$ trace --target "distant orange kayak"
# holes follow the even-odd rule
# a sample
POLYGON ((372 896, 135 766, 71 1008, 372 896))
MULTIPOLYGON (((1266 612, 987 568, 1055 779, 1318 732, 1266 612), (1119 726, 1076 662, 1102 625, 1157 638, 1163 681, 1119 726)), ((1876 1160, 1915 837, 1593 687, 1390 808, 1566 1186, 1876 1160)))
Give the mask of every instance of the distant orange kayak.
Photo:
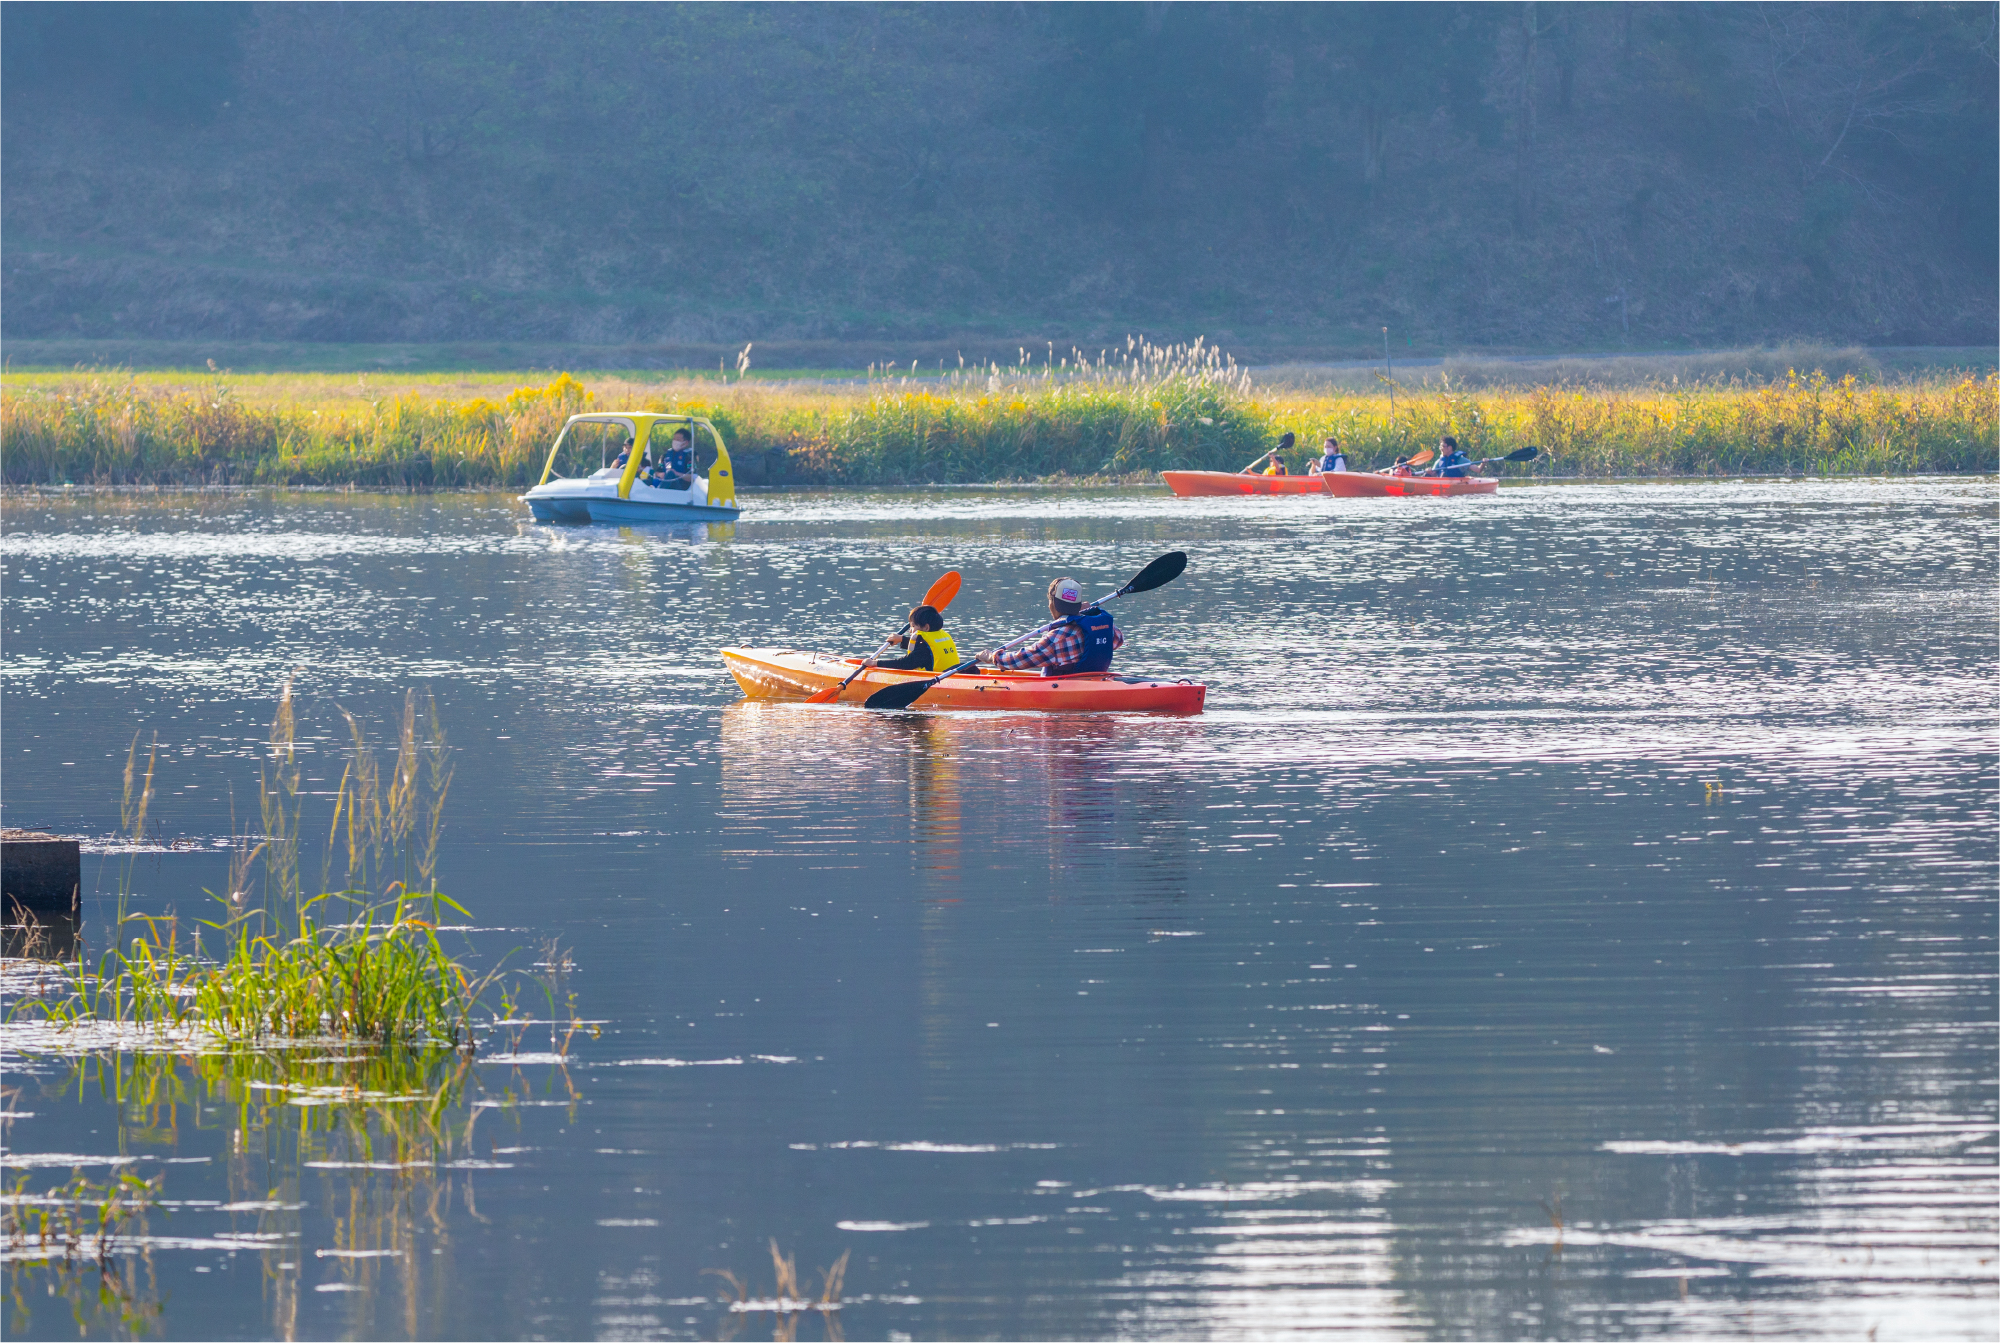
POLYGON ((1498 485, 1497 479, 1476 477, 1449 478, 1435 477, 1400 477, 1374 473, 1350 472, 1329 472, 1312 478, 1322 483, 1326 493, 1339 497, 1378 497, 1451 496, 1495 493, 1498 485))
POLYGON ((1317 475, 1272 476, 1216 471, 1170 470, 1162 472, 1162 477, 1174 495, 1185 497, 1195 496, 1273 495, 1286 494, 1318 494, 1323 492, 1317 475))
MULTIPOLYGON (((1200 713, 1204 707, 1206 686, 1188 681, 1160 681, 1109 672, 1047 677, 1034 673, 995 670, 955 675, 925 693, 915 707, 938 709, 1200 713)), ((799 699, 841 682, 856 669, 860 659, 827 657, 809 652, 763 648, 723 648, 720 655, 747 697, 759 699, 799 699)), ((931 676, 932 672, 871 669, 857 677, 840 696, 840 702, 858 704, 885 687, 931 676)))

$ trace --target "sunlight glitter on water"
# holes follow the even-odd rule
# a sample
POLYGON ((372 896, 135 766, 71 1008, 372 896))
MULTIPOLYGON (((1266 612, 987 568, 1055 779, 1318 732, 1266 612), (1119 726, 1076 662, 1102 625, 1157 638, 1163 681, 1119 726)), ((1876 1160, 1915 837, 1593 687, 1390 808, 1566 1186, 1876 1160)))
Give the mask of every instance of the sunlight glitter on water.
MULTIPOLYGON (((98 515, 90 498, 9 500, 1 695, 7 821, 111 835, 131 731, 160 731, 162 842, 86 858, 86 941, 95 956, 119 880, 142 911, 195 910, 223 878, 280 675, 299 668, 307 800, 324 826, 348 742, 336 705, 382 725, 412 682, 432 686, 461 757, 442 870, 474 913, 480 957, 556 935, 577 952, 580 1007, 606 1029, 560 1062, 533 1037, 471 1066, 458 1118, 472 1138, 431 1160, 275 1141, 304 1114, 334 1121, 339 1082, 236 1091, 251 1122, 187 1089, 148 1113, 78 1091, 59 1045, 0 1030, 26 1091, 7 1130, 10 1159, 132 1157, 173 1198, 282 1194, 268 1254, 307 1332, 409 1332, 400 1302, 424 1301, 415 1333, 584 1332, 671 1299, 715 1328, 714 1267, 769 1279, 768 1238, 821 1265, 854 1248, 845 1314, 855 1335, 1722 1335, 1991 1337, 1996 1198, 1993 595, 1983 575, 2000 535, 1991 480, 1512 486, 1476 501, 1177 500, 1149 491, 968 491, 760 496, 733 529, 537 529, 512 498, 250 495, 201 513, 164 498, 98 515), (1180 583, 1122 606, 1123 665, 1211 685, 1201 718, 888 715, 743 702, 713 654, 725 642, 865 652, 945 567, 967 576, 948 619, 963 649, 1033 624, 1054 573, 1107 589, 1170 547, 1193 557, 1180 583), (410 1249, 316 1284, 297 1277, 353 1199, 410 1249)), ((178 1332, 269 1332, 259 1294, 230 1293, 212 1249, 161 1249, 178 1332)))

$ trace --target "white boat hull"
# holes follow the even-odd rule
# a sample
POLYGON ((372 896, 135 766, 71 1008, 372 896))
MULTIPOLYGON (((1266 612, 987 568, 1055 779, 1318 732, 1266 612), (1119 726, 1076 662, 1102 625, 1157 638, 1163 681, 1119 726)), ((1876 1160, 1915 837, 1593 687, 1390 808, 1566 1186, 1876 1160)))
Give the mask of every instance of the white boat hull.
POLYGON ((663 490, 635 482, 627 499, 617 497, 618 471, 603 471, 584 479, 556 479, 532 488, 524 497, 538 523, 611 523, 622 524, 710 522, 734 521, 740 514, 739 507, 709 505, 705 480, 698 477, 690 490, 663 490))

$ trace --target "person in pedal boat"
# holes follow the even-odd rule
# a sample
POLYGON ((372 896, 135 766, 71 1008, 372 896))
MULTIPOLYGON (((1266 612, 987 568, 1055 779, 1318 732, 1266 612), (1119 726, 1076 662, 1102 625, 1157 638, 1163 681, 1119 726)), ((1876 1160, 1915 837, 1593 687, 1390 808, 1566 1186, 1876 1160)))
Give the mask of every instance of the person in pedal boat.
POLYGON ((1308 474, 1324 474, 1336 472, 1345 472, 1350 470, 1348 459, 1337 438, 1329 437, 1324 441, 1323 456, 1309 464, 1308 474))
POLYGON ((1125 641, 1109 613, 1096 606, 1084 608, 1080 586, 1072 578, 1062 577, 1050 584, 1048 599, 1050 615, 1058 624, 1038 638, 1019 647, 981 652, 977 661, 1014 671, 1038 668, 1045 677, 1108 670, 1114 653, 1125 641))
POLYGON ((945 631, 941 613, 926 603, 910 610, 908 621, 912 633, 898 637, 890 642, 908 650, 903 656, 884 660, 867 659, 864 664, 891 670, 925 670, 940 671, 959 665, 962 661, 951 635, 945 631))
POLYGON ((676 431, 660 462, 648 473, 645 483, 656 488, 674 490, 691 489, 693 464, 691 432, 684 428, 676 431))
POLYGON ((1424 474, 1448 478, 1462 478, 1467 475, 1471 466, 1471 459, 1459 448, 1454 437, 1446 436, 1439 440, 1437 462, 1424 474))

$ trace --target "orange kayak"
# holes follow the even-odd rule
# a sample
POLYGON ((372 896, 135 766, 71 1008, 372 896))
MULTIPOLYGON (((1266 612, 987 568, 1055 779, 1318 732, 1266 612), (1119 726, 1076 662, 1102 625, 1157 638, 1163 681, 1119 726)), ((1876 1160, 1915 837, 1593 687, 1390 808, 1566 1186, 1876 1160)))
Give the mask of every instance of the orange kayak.
POLYGON ((1162 472, 1162 478, 1175 496, 1216 496, 1302 494, 1318 494, 1322 492, 1318 476, 1309 475, 1270 476, 1216 471, 1170 470, 1162 472))
POLYGON ((1329 472, 1313 478, 1322 483, 1326 493, 1339 497, 1366 497, 1451 496, 1495 493, 1498 485, 1497 479, 1474 477, 1451 478, 1433 477, 1399 477, 1375 473, 1347 472, 1329 472))
MULTIPOLYGON (((1072 712, 1148 712, 1199 714, 1204 707, 1206 686, 1188 681, 1159 681, 1109 672, 1047 677, 1032 673, 995 670, 955 675, 924 694, 915 707, 920 709, 1025 710, 1072 712)), ((720 655, 747 698, 764 699, 803 698, 842 681, 858 667, 860 658, 832 658, 809 652, 776 649, 723 648, 720 655)), ((857 704, 884 687, 930 677, 930 672, 871 669, 856 678, 840 696, 840 702, 857 704)))

